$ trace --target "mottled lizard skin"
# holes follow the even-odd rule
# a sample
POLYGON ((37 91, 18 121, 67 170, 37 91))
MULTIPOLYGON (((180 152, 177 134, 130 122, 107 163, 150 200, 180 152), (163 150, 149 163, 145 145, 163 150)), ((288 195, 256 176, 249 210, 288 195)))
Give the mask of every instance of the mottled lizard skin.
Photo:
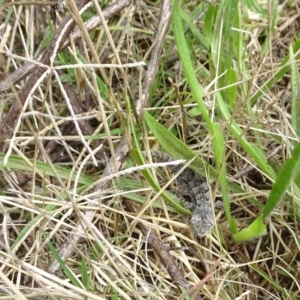
MULTIPOLYGON (((188 195, 191 201, 188 201, 182 197, 181 197, 183 204, 185 208, 192 211, 191 224, 193 228, 196 235, 201 238, 207 235, 215 225, 214 213, 212 208, 211 199, 209 188, 206 178, 195 172, 191 169, 187 167, 180 173, 176 179, 177 184, 181 195, 188 195)), ((152 158, 159 162, 170 162, 175 160, 172 157, 163 152, 155 151, 151 151, 152 158)), ((170 165, 166 167, 171 173, 176 174, 184 167, 183 163, 178 165, 170 165)), ((146 153, 142 154, 146 157, 146 153)))

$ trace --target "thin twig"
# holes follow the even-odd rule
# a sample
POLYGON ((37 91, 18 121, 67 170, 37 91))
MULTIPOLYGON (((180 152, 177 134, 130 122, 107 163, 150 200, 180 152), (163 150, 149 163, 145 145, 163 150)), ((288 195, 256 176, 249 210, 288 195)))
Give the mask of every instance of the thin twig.
POLYGON ((162 3, 161 12, 156 35, 153 48, 151 54, 150 62, 148 67, 142 87, 142 94, 136 106, 136 110, 139 117, 142 117, 144 108, 148 105, 149 92, 149 88, 152 84, 155 77, 156 77, 160 62, 160 56, 163 44, 164 38, 166 34, 168 29, 169 21, 171 14, 171 5, 169 1, 163 1, 162 3))
MULTIPOLYGON (((154 230, 139 222, 137 225, 144 235, 144 236, 148 238, 147 242, 152 246, 154 250, 160 258, 162 263, 167 270, 173 282, 178 285, 187 289, 190 287, 188 282, 177 267, 172 257, 169 252, 160 240, 154 230)), ((139 205, 134 202, 130 200, 126 200, 126 205, 129 210, 135 214, 139 213, 140 209, 139 205)))

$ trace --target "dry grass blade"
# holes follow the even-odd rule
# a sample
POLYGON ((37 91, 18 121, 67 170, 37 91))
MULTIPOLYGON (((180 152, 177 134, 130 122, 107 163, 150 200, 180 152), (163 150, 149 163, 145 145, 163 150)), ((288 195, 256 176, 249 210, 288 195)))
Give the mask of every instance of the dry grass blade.
MULTIPOLYGON (((27 108, 23 106, 29 99, 35 91, 35 90, 45 77, 50 74, 51 69, 37 68, 31 75, 28 80, 24 86, 21 90, 18 97, 18 101, 14 102, 5 118, 2 121, 0 125, 0 146, 4 147, 4 142, 14 134, 15 134, 18 127, 17 125, 16 127, 17 121, 20 125, 20 114, 23 108, 27 108)), ((43 64, 46 66, 52 67, 57 51, 61 46, 63 42, 67 39, 75 26, 75 22, 69 14, 65 19, 58 30, 57 30, 56 34, 49 45, 39 59, 39 63, 43 64)), ((83 0, 78 2, 78 8, 80 9, 90 1, 88 0, 83 0)), ((10 154, 11 150, 11 145, 7 153, 10 154)))
MULTIPOLYGON (((31 62, 27 62, 22 66, 17 69, 11 74, 6 74, 6 78, 0 81, 0 92, 3 92, 12 87, 12 86, 28 76, 32 70, 36 67, 31 62)), ((130 5, 131 0, 122 0, 120 1, 115 1, 103 11, 103 15, 106 20, 110 19, 116 14, 121 11, 126 7, 130 5)), ((99 16, 95 16, 86 21, 85 25, 87 30, 92 30, 101 25, 101 21, 99 16)), ((81 31, 77 28, 72 34, 72 39, 75 41, 81 37, 81 31)), ((70 39, 66 39, 60 46, 59 51, 65 49, 70 43, 70 39)), ((37 56, 33 59, 40 62, 42 55, 43 57, 43 52, 37 56)))

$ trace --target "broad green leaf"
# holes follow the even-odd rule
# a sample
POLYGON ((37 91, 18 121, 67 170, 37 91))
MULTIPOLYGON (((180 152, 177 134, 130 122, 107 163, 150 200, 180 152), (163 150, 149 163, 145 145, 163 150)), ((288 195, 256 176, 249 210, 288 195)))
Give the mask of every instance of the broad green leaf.
POLYGON ((216 178, 218 175, 217 171, 211 167, 198 156, 195 157, 195 153, 186 145, 180 140, 175 137, 170 131, 165 128, 147 112, 145 112, 144 116, 147 124, 150 129, 160 144, 173 158, 177 159, 181 159, 190 160, 194 159, 192 163, 188 166, 193 168, 196 172, 204 176, 206 175, 206 170, 216 178))
MULTIPOLYGON (((134 129, 134 125, 133 122, 130 122, 133 135, 134 147, 135 147, 134 158, 136 162, 140 165, 144 164, 144 159, 142 155, 141 150, 139 147, 139 139, 134 129)), ((166 191, 162 191, 161 196, 166 202, 171 204, 178 211, 184 214, 190 214, 189 210, 184 209, 182 205, 181 205, 176 201, 175 201, 173 196, 169 195, 171 194, 166 191)), ((154 178, 150 170, 148 169, 144 169, 146 170, 142 170, 142 172, 146 179, 152 187, 156 193, 160 193, 161 191, 161 187, 160 186, 154 178)))
POLYGON ((215 16, 217 10, 216 6, 211 5, 207 10, 207 11, 204 18, 203 31, 205 37, 208 41, 211 46, 213 35, 213 30, 214 26, 215 16))
POLYGON ((255 239, 264 235, 268 232, 267 231, 265 224, 263 222, 263 217, 261 214, 251 225, 246 228, 242 230, 237 233, 233 234, 233 236, 235 243, 238 243, 255 239))
POLYGON ((289 187, 296 173, 299 172, 300 162, 300 142, 295 148, 294 148, 292 152, 291 157, 286 160, 281 169, 273 186, 266 204, 263 210, 263 219, 265 219, 273 210, 285 194, 289 187))
MULTIPOLYGON (((171 204, 178 212, 185 214, 190 214, 189 210, 184 209, 182 205, 177 202, 171 194, 166 191, 162 191, 161 196, 166 202, 171 204)), ((142 172, 146 179, 155 191, 157 193, 161 192, 161 187, 160 186, 154 178, 152 174, 149 169, 144 169, 146 170, 142 170, 142 172)), ((141 165, 143 165, 144 161, 142 155, 139 151, 136 151, 135 156, 136 161, 141 165)))

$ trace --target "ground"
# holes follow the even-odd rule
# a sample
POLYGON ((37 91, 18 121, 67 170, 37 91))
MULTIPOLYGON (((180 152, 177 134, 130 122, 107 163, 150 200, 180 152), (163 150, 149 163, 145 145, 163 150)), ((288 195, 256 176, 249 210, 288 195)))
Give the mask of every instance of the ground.
POLYGON ((205 1, 114 1, 67 0, 63 10, 60 1, 23 1, 9 2, 0 0, 0 165, 1 169, 0 198, 1 225, 0 230, 0 299, 299 299, 299 190, 300 80, 298 68, 300 10, 298 1, 247 1, 227 0, 205 1), (190 214, 180 202, 180 196, 187 200, 192 195, 187 191, 179 196, 181 186, 163 162, 151 161, 150 149, 167 153, 182 165, 207 178, 212 209, 217 200, 223 201, 223 208, 214 210, 215 225, 213 230, 201 239, 195 235, 190 223, 190 214))

